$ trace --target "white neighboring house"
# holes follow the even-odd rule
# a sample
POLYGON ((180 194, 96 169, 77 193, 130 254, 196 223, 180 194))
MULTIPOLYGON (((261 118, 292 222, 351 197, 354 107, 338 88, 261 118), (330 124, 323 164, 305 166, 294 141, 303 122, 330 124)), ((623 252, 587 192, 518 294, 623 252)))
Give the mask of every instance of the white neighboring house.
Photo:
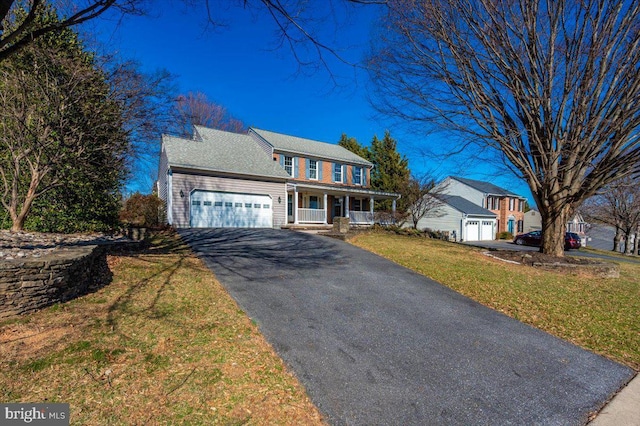
POLYGON ((466 199, 459 196, 447 195, 439 195, 438 199, 443 203, 429 214, 418 221, 417 228, 421 230, 430 229, 434 231, 449 232, 450 237, 456 241, 476 241, 495 240, 497 231, 497 215, 490 211, 481 207, 466 199))
MULTIPOLYGON (((567 223, 566 228, 566 232, 572 232, 578 234, 581 239, 581 245, 586 248, 587 245, 588 237, 586 233, 589 227, 589 224, 585 222, 582 216, 577 212, 567 223)), ((533 231, 542 229, 541 222, 541 217, 539 211, 531 209, 524 214, 524 226, 523 233, 527 233, 533 231)))

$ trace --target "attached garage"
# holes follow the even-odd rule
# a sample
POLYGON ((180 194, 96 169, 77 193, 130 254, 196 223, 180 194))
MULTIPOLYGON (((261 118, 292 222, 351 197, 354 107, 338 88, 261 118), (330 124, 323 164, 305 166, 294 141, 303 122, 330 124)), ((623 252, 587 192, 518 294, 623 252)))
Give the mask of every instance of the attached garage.
POLYGON ((470 220, 466 222, 466 241, 478 241, 479 239, 480 222, 477 220, 470 220))
POLYGON ((273 205, 271 197, 266 195, 249 194, 196 190, 191 193, 190 208, 190 226, 195 228, 224 227, 263 228, 269 228, 273 226, 273 205))
POLYGON ((494 228, 495 220, 482 220, 481 225, 480 236, 480 240, 486 241, 488 240, 492 240, 495 238, 494 235, 494 228))

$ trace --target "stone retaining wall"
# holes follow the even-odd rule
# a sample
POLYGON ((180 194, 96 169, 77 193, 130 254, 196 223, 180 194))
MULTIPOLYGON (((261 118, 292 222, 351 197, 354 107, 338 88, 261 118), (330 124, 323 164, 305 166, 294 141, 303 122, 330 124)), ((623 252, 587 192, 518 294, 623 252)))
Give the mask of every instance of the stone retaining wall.
POLYGON ((84 245, 61 248, 39 258, 30 258, 0 261, 0 320, 11 318, 40 309, 59 302, 64 302, 96 290, 110 282, 112 276, 106 261, 106 255, 111 250, 118 250, 138 247, 138 244, 117 243, 98 245, 84 245))

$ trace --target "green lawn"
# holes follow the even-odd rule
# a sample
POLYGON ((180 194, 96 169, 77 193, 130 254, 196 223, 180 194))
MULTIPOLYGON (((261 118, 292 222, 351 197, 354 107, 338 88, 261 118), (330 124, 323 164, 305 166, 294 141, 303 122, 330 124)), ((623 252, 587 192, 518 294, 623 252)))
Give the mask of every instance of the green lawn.
POLYGON ((519 320, 620 362, 640 371, 640 265, 620 262, 620 279, 604 279, 546 271, 524 266, 505 263, 483 255, 480 250, 457 244, 422 238, 402 236, 380 232, 358 235, 350 243, 371 251, 433 279, 481 303, 519 320))
POLYGON ((0 323, 0 402, 65 402, 71 404, 71 423, 81 425, 166 424, 322 424, 321 416, 300 385, 246 315, 242 312, 207 268, 174 236, 166 236, 144 253, 127 256, 110 256, 108 262, 114 275, 112 283, 97 292, 60 305, 56 305, 17 320, 0 323))

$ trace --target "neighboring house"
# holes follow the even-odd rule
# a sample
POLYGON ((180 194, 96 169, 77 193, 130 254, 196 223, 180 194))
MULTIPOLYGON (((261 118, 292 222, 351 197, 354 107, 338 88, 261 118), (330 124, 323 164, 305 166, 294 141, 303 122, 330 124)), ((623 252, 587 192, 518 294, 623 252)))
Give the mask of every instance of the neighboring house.
POLYGON ((450 176, 443 181, 439 186, 443 194, 453 195, 461 197, 482 208, 488 210, 496 215, 496 224, 494 236, 502 232, 509 232, 514 235, 523 231, 524 227, 524 210, 525 198, 493 184, 486 182, 452 176, 450 176))
POLYGON ((340 146, 252 128, 245 134, 236 134, 194 125, 193 139, 187 139, 163 135, 158 182, 158 194, 166 203, 168 223, 177 227, 280 227, 289 224, 330 224, 335 216, 350 217, 352 224, 373 224, 373 200, 388 199, 396 200, 400 195, 370 190, 371 163, 340 146))
MULTIPOLYGON (((588 223, 585 222, 582 216, 577 212, 567 223, 566 228, 566 232, 572 232, 578 234, 580 237, 582 246, 586 246, 588 240, 587 231, 589 227, 588 223)), ((524 214, 524 224, 523 233, 529 232, 542 229, 540 212, 532 209, 524 214)))
POLYGON ((491 240, 495 239, 497 224, 497 215, 490 211, 477 205, 470 201, 459 196, 449 195, 438 195, 437 198, 443 203, 427 215, 418 221, 417 228, 422 230, 427 229, 435 231, 448 232, 450 238, 456 241, 474 241, 491 240))

